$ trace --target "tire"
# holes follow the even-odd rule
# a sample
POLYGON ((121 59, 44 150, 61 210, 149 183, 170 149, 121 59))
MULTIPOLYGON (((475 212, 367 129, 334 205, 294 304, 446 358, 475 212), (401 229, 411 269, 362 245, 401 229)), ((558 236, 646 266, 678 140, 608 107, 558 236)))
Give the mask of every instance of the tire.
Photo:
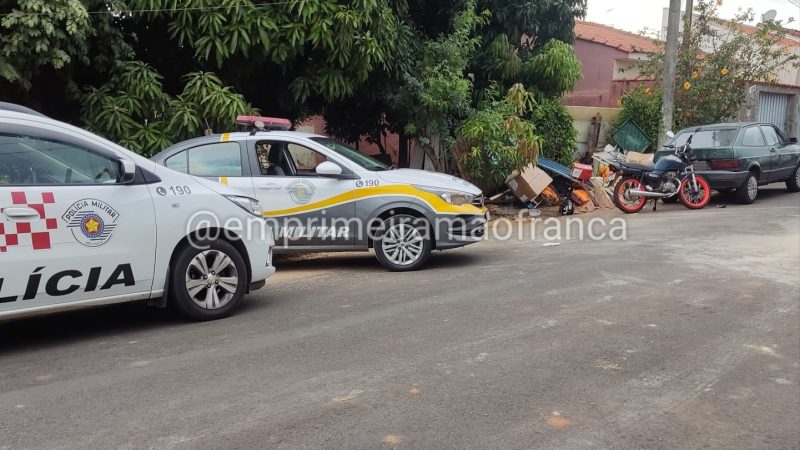
POLYGON ((744 204, 752 204, 756 199, 758 191, 758 178, 754 173, 750 172, 746 178, 742 186, 736 189, 736 197, 739 203, 744 204))
POLYGON ((422 267, 430 258, 432 250, 432 242, 430 228, 427 220, 403 214, 390 217, 383 222, 380 228, 380 236, 376 238, 373 245, 377 259, 383 267, 394 272, 414 271, 422 267))
POLYGON ((631 177, 624 177, 617 182, 614 191, 614 203, 623 213, 631 214, 641 211, 645 206, 648 199, 644 197, 639 197, 636 199, 628 199, 625 195, 628 190, 633 189, 643 189, 642 183, 637 178, 631 177))
POLYGON ((214 320, 229 316, 239 305, 247 288, 248 278, 247 268, 243 258, 233 245, 222 239, 198 243, 198 247, 187 244, 178 251, 170 272, 170 305, 180 313, 188 318, 199 321, 214 320), (225 264, 221 268, 218 264, 225 264))
POLYGON ((701 209, 707 206, 711 197, 711 189, 709 183, 703 176, 695 175, 698 187, 698 189, 695 193, 691 177, 686 177, 681 183, 679 190, 679 197, 684 206, 690 209, 701 209))
POLYGON ((795 169, 790 178, 786 182, 787 187, 788 191, 793 192, 800 192, 800 166, 795 168, 795 169))

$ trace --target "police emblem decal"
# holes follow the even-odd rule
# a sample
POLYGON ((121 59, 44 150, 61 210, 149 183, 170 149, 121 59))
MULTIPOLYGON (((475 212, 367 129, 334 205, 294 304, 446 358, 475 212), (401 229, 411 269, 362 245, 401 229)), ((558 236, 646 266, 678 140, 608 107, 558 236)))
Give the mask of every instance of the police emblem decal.
POLYGON ((76 241, 88 247, 100 247, 109 241, 118 225, 119 213, 106 203, 96 199, 82 199, 70 206, 61 218, 67 225, 76 241))
POLYGON ((287 192, 288 191, 291 198, 295 203, 303 205, 309 203, 316 189, 316 187, 310 182, 306 180, 295 180, 286 187, 287 192))

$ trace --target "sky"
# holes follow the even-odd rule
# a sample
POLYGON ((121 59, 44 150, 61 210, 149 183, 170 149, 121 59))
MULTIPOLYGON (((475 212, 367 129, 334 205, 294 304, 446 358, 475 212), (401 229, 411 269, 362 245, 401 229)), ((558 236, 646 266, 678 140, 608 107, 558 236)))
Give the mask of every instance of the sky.
MULTIPOLYGON (((610 25, 623 30, 638 33, 647 28, 657 35, 661 27, 663 8, 669 7, 669 0, 588 0, 587 16, 585 20, 610 25)), ((800 29, 800 6, 793 4, 788 0, 724 0, 718 10, 722 19, 732 19, 739 9, 753 8, 757 19, 766 11, 774 9, 777 13, 776 19, 782 20, 785 26, 796 29, 800 29), (790 17, 794 18, 794 22, 787 23, 790 17)), ((686 3, 682 0, 682 4, 686 3)))

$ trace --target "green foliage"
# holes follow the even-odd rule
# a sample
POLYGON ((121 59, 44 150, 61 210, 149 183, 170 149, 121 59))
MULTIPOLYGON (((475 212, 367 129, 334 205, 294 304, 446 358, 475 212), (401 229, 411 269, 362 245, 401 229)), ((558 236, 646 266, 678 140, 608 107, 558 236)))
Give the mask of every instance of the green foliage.
POLYGON ((479 44, 479 39, 473 36, 473 32, 486 19, 476 14, 474 1, 467 1, 463 10, 456 15, 453 21, 453 31, 427 42, 423 47, 419 58, 404 78, 404 82, 395 95, 389 96, 396 110, 404 111, 403 131, 412 136, 425 137, 434 134, 442 136, 447 143, 452 143, 452 134, 455 129, 472 110, 472 82, 465 72, 470 57, 479 44))
POLYGON ((166 93, 162 83, 163 77, 148 65, 141 62, 124 62, 116 67, 110 80, 99 88, 87 88, 82 96, 83 116, 87 128, 141 154, 149 156, 167 147, 177 141, 196 136, 207 127, 214 131, 226 131, 234 128, 236 115, 256 112, 242 96, 223 84, 215 74, 207 72, 192 72, 184 77, 185 85, 182 93, 174 97, 166 93))
MULTIPOLYGON (((459 128, 458 135, 469 147, 464 166, 471 179, 486 187, 495 188, 502 185, 510 172, 535 161, 542 140, 536 133, 534 124, 524 118, 533 111, 536 105, 534 95, 526 90, 520 83, 512 87, 504 98, 489 101, 459 128)), ((498 96, 493 92, 492 97, 498 96)))
POLYGON ((532 112, 531 116, 536 132, 541 138, 540 155, 558 162, 570 168, 574 160, 574 155, 576 148, 577 132, 573 124, 573 120, 569 113, 558 99, 546 99, 539 102, 532 112))
MULTIPOLYGON (((746 100, 747 88, 754 83, 775 83, 778 73, 790 67, 799 67, 800 56, 789 52, 781 42, 786 33, 780 21, 768 21, 761 23, 755 31, 745 28, 754 18, 753 10, 740 11, 732 21, 723 21, 718 17, 717 2, 710 0, 699 0, 696 4, 696 13, 689 35, 685 37, 679 50, 676 70, 674 124, 665 124, 666 128, 680 129, 692 126, 722 122, 734 119, 746 100)), ((642 73, 660 79, 663 55, 656 55, 642 67, 642 73)))
POLYGON ((26 90, 31 90, 32 79, 43 70, 65 70, 75 65, 87 66, 94 63, 99 68, 110 68, 110 62, 115 59, 129 57, 132 49, 121 37, 120 32, 111 25, 113 18, 107 14, 89 16, 88 11, 92 8, 103 6, 109 7, 115 3, 98 0, 19 0, 15 6, 0 5, 0 14, 6 14, 0 21, 0 79, 26 90))
POLYGON ((128 0, 130 9, 157 10, 146 14, 145 18, 166 21, 170 36, 178 45, 193 48, 195 60, 212 63, 220 69, 228 62, 258 64, 270 63, 284 73, 293 73, 288 83, 288 90, 295 103, 302 104, 313 96, 320 96, 327 101, 341 100, 352 95, 358 87, 365 83, 373 71, 391 71, 394 67, 396 55, 404 53, 401 46, 407 45, 406 38, 411 35, 397 13, 404 8, 404 2, 391 2, 387 0, 363 0, 355 2, 341 2, 334 0, 301 0, 285 3, 259 3, 237 0, 223 0, 216 2, 205 0, 187 0, 180 2, 181 10, 169 10, 177 4, 174 0, 128 0))
POLYGON ((606 137, 608 142, 613 143, 611 133, 626 121, 631 120, 637 124, 650 139, 652 143, 647 150, 654 150, 657 144, 662 124, 662 96, 660 90, 654 90, 645 86, 639 86, 626 92, 621 97, 621 109, 619 115, 607 126, 606 137))
POLYGON ((483 91, 496 83, 502 91, 517 83, 522 83, 530 90, 545 97, 556 97, 567 91, 573 89, 581 74, 581 66, 572 48, 575 17, 584 16, 586 9, 586 0, 480 0, 477 8, 491 11, 491 20, 481 31, 482 45, 471 60, 470 68, 476 75, 477 98, 481 99, 483 91))

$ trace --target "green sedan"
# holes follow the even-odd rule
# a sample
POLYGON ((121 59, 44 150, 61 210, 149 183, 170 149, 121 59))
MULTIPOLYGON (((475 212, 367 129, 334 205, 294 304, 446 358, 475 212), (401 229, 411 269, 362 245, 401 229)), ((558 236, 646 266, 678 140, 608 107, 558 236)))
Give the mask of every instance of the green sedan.
MULTIPOLYGON (((725 123, 701 126, 694 136, 691 145, 698 160, 695 164, 695 170, 705 176, 711 188, 723 192, 735 191, 735 195, 740 202, 746 204, 753 203, 757 196, 759 186, 777 182, 785 182, 789 191, 794 192, 800 191, 800 147, 796 137, 789 138, 779 129, 772 124, 760 123, 725 123)), ((693 127, 679 131, 669 144, 681 146, 698 127, 693 127)), ((654 160, 672 153, 673 149, 662 149, 656 153, 654 160)))

